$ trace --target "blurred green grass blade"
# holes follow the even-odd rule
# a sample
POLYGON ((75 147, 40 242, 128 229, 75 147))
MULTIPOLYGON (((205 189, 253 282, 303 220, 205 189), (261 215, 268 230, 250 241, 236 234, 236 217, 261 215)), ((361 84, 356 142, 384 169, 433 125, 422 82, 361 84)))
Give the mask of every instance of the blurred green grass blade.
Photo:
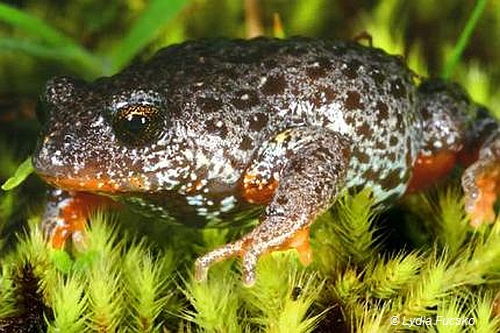
POLYGON ((69 62, 76 71, 79 67, 84 77, 91 78, 107 74, 103 65, 101 59, 81 49, 80 47, 76 48, 71 45, 63 46, 53 46, 26 39, 16 38, 0 38, 0 50, 17 51, 37 57, 42 58, 51 59, 62 62, 69 62))
POLYGON ((34 170, 33 166, 31 162, 31 156, 29 156, 16 170, 13 176, 11 177, 1 186, 2 190, 7 191, 11 190, 21 184, 34 170))
POLYGON ((168 23, 172 18, 176 16, 179 12, 191 0, 152 0, 149 5, 138 19, 129 32, 111 53, 111 59, 112 72, 117 72, 130 62, 142 48, 150 42, 156 35, 160 28, 168 23))
POLYGON ((481 15, 483 12, 489 0, 478 0, 468 20, 466 25, 459 38, 453 50, 449 60, 446 63, 441 76, 445 79, 449 79, 453 71, 456 67, 460 59, 462 54, 465 49, 481 15))
POLYGON ((52 45, 65 45, 75 43, 69 38, 56 29, 53 28, 40 19, 8 5, 0 3, 0 20, 13 26, 21 29, 41 38, 46 42, 52 45))
POLYGON ((84 48, 79 44, 59 31, 38 18, 25 13, 15 8, 0 3, 0 22, 4 22, 16 28, 23 30, 40 39, 39 41, 27 39, 13 38, 4 38, 0 39, 0 50, 18 50, 35 56, 70 61, 76 61, 85 73, 89 72, 95 75, 102 75, 104 72, 103 62, 84 48))
POLYGON ((37 57, 46 58, 58 59, 59 61, 62 57, 59 49, 45 44, 41 44, 30 40, 25 39, 13 38, 0 38, 0 50, 6 50, 19 51, 33 55, 37 57))

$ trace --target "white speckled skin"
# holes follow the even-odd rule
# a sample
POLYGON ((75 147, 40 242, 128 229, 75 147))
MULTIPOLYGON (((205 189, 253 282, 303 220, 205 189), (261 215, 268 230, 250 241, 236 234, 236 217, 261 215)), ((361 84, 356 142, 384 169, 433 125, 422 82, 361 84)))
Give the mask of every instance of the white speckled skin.
POLYGON ((418 153, 442 148, 462 149, 463 134, 471 117, 466 113, 474 108, 465 96, 463 100, 430 98, 431 93, 414 85, 414 77, 399 57, 390 56, 380 50, 349 43, 299 38, 280 40, 263 38, 249 41, 200 41, 175 45, 162 50, 148 62, 135 65, 110 78, 102 78, 90 84, 67 78, 55 78, 47 84, 46 101, 50 114, 43 138, 34 155, 34 166, 40 175, 57 186, 61 179, 70 180, 72 185, 64 189, 105 193, 140 207, 143 212, 194 225, 233 223, 255 213, 256 207, 265 206, 260 225, 242 240, 211 253, 198 261, 198 275, 202 278, 211 263, 236 254, 243 255, 245 282, 253 283, 256 258, 264 252, 278 248, 311 223, 317 215, 332 205, 340 191, 368 186, 380 202, 403 195, 405 191, 418 153), (121 112, 146 111, 154 115, 153 134, 132 142, 123 136, 116 124, 121 112), (270 196, 263 199, 249 197, 248 186, 262 190, 277 183, 270 196), (458 114, 447 114, 448 104, 457 106, 458 114), (438 135, 445 126, 449 131, 445 137, 438 135), (89 182, 99 184, 90 189, 89 182))

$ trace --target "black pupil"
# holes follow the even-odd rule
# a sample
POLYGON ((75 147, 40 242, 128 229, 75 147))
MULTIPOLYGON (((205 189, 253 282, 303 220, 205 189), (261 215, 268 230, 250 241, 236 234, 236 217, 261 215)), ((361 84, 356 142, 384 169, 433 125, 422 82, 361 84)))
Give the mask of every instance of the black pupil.
POLYGON ((143 130, 147 127, 147 119, 144 115, 133 114, 128 117, 126 121, 126 127, 130 134, 135 135, 140 135, 143 130))

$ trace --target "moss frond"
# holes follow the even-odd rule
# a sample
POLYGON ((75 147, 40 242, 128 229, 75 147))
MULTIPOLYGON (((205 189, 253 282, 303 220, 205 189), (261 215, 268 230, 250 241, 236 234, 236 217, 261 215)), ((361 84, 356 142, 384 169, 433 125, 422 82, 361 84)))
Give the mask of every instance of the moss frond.
POLYGON ((356 309, 358 305, 362 304, 362 298, 364 298, 364 287, 362 279, 362 274, 357 272, 356 268, 348 268, 340 275, 338 277, 329 288, 333 298, 345 307, 351 309, 356 309))
POLYGON ((435 321, 431 327, 431 328, 437 332, 450 333, 457 333, 462 332, 470 325, 466 318, 471 318, 471 315, 468 310, 467 298, 455 297, 444 300, 440 306, 439 306, 434 319, 435 321))
POLYGON ((241 283, 229 269, 213 269, 208 281, 201 283, 193 280, 185 281, 182 291, 194 310, 186 309, 181 313, 182 318, 197 325, 207 332, 242 332, 243 328, 240 323, 241 319, 239 316, 240 301, 238 288, 241 288, 241 283))
POLYGON ((290 296, 286 297, 281 312, 277 318, 268 317, 266 331, 271 332, 279 332, 302 333, 313 332, 325 314, 324 312, 314 315, 311 314, 311 308, 318 298, 323 288, 323 283, 317 276, 308 274, 302 274, 295 278, 291 285, 296 287, 291 288, 290 296))
POLYGON ((28 221, 29 229, 25 235, 19 237, 19 241, 17 245, 16 252, 7 256, 6 260, 15 260, 19 258, 33 263, 37 266, 41 265, 45 267, 50 262, 51 254, 51 250, 48 246, 40 226, 40 218, 33 218, 28 221))
MULTIPOLYGON (((455 255, 460 251, 463 244, 469 237, 471 228, 464 209, 463 195, 457 185, 450 185, 445 188, 437 192, 430 192, 415 195, 405 200, 405 205, 411 213, 418 217, 418 221, 413 222, 420 225, 414 229, 418 230, 408 236, 415 240, 419 238, 427 241, 426 245, 431 247, 437 245, 442 249, 445 249, 451 257, 455 255)), ((418 244, 420 242, 414 241, 418 244)))
POLYGON ((58 282, 51 292, 51 305, 54 316, 54 320, 49 323, 48 332, 55 332, 79 333, 84 331, 86 327, 88 302, 87 297, 84 292, 86 282, 81 274, 76 273, 65 278, 58 276, 58 282))
POLYGON ((436 308, 443 298, 450 295, 450 289, 454 288, 450 281, 449 271, 447 269, 449 265, 449 260, 446 254, 439 256, 432 252, 421 269, 419 278, 409 288, 402 311, 404 315, 416 317, 423 315, 430 315, 434 314, 436 308))
POLYGON ((438 236, 438 240, 442 246, 447 248, 448 253, 452 256, 456 254, 465 242, 468 236, 468 232, 470 229, 468 217, 466 216, 464 208, 464 201, 459 189, 454 187, 449 187, 438 193, 438 200, 436 209, 434 211, 434 223, 441 228, 438 236))
POLYGON ((125 295, 123 283, 123 277, 119 268, 116 264, 115 258, 103 257, 93 263, 87 276, 87 286, 86 290, 89 300, 91 312, 89 316, 90 326, 97 331, 112 332, 118 330, 124 317, 122 312, 125 306, 125 295))
POLYGON ((258 268, 258 280, 254 287, 242 290, 243 298, 252 317, 252 322, 259 324, 265 332, 309 332, 314 329, 322 315, 311 312, 311 307, 323 290, 324 281, 315 274, 308 272, 301 266, 293 252, 285 252, 283 253, 273 253, 262 258, 258 268))
POLYGON ((500 273, 500 263, 498 259, 500 256, 500 217, 498 217, 492 228, 483 225, 483 228, 476 231, 468 244, 464 247, 463 251, 457 259, 450 273, 454 274, 456 280, 455 283, 460 284, 477 285, 485 283, 486 279, 496 276, 500 273))
POLYGON ((381 304, 375 305, 367 303, 365 307, 362 308, 362 312, 352 320, 354 323, 351 331, 362 333, 385 333, 394 332, 394 327, 388 319, 387 321, 388 311, 388 306, 381 304))
POLYGON ((15 296, 13 282, 11 278, 12 274, 10 271, 11 267, 3 265, 2 270, 0 277, 0 319, 7 318, 13 315, 15 311, 15 296))
POLYGON ((360 264, 361 265, 369 261, 372 257, 377 255, 377 249, 374 245, 376 228, 372 224, 377 213, 374 205, 374 201, 370 190, 366 189, 353 196, 345 194, 341 197, 332 212, 327 212, 319 219, 314 227, 313 232, 314 236, 313 243, 316 249, 315 254, 321 263, 320 268, 324 268, 328 271, 332 271, 336 267, 344 267, 350 263, 360 264), (335 256, 330 255, 333 250, 335 256))
POLYGON ((394 297, 401 293, 416 280, 424 261, 421 255, 417 253, 411 253, 407 254, 401 253, 390 259, 378 261, 376 265, 372 268, 370 267, 367 274, 366 285, 369 295, 379 299, 389 299, 394 297))
POLYGON ((473 328, 475 332, 495 333, 500 331, 500 318, 496 312, 495 314, 495 303, 494 298, 491 292, 487 292, 482 295, 479 295, 473 299, 475 306, 473 309, 473 315, 474 323, 473 328))
POLYGON ((157 326, 162 325, 158 320, 163 310, 168 308, 169 299, 174 295, 167 290, 172 287, 171 283, 173 278, 172 274, 173 270, 173 260, 171 255, 158 256, 154 258, 151 252, 145 249, 144 246, 138 246, 131 249, 125 255, 123 259, 124 265, 123 264, 124 277, 127 285, 129 309, 131 313, 133 325, 132 330, 138 332, 153 332, 157 326))
POLYGON ((279 313, 282 309, 283 303, 290 294, 293 287, 292 283, 295 279, 299 263, 297 261, 293 253, 272 253, 261 258, 258 266, 257 275, 258 278, 254 287, 244 290, 246 302, 253 308, 258 309, 264 313, 264 317, 278 317, 279 313))

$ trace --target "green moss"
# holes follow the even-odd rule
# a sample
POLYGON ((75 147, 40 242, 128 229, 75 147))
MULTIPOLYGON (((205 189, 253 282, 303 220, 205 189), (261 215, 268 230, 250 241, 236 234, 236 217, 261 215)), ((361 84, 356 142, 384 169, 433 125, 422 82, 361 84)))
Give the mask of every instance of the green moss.
MULTIPOLYGON (((425 252, 414 251, 384 252, 380 245, 375 245, 373 234, 375 220, 369 192, 364 191, 354 197, 344 196, 335 210, 334 219, 325 215, 313 234, 314 253, 319 258, 312 267, 302 267, 293 251, 265 255, 259 262, 257 284, 249 289, 242 285, 239 272, 230 260, 216 265, 210 271, 208 282, 201 283, 191 280, 191 268, 175 262, 175 249, 161 248, 145 241, 137 241, 127 236, 110 214, 97 214, 92 218, 86 249, 70 254, 47 247, 34 219, 31 223, 30 232, 23 237, 14 251, 4 258, 0 288, 1 308, 0 325, 13 318, 21 311, 16 288, 12 283, 18 271, 7 267, 20 267, 27 262, 31 264, 48 309, 45 314, 49 332, 79 332, 89 330, 116 331, 127 329, 138 332, 160 332, 165 328, 189 331, 200 328, 207 332, 233 332, 262 330, 268 332, 310 332, 335 312, 331 307, 340 306, 343 312, 334 319, 360 332, 366 331, 389 332, 401 326, 393 326, 390 321, 393 316, 408 321, 412 318, 471 318, 490 332, 500 328, 498 319, 489 316, 493 303, 492 297, 498 286, 495 278, 500 270, 500 224, 477 231, 465 228, 466 239, 456 242, 454 238, 444 237, 449 211, 463 211, 462 203, 451 189, 439 192, 435 220, 440 226, 433 231, 441 239, 440 244, 425 252), (340 239, 348 254, 338 255, 338 249, 328 239, 340 239), (356 237, 366 236, 366 242, 360 247, 356 237), (338 261, 332 265, 326 254, 338 261), (362 236, 352 230, 365 230, 362 236), (455 243, 453 251, 446 245, 455 243)), ((437 322, 430 329, 453 332, 459 329, 437 322)), ((225 243, 225 236, 218 240, 225 243)))

